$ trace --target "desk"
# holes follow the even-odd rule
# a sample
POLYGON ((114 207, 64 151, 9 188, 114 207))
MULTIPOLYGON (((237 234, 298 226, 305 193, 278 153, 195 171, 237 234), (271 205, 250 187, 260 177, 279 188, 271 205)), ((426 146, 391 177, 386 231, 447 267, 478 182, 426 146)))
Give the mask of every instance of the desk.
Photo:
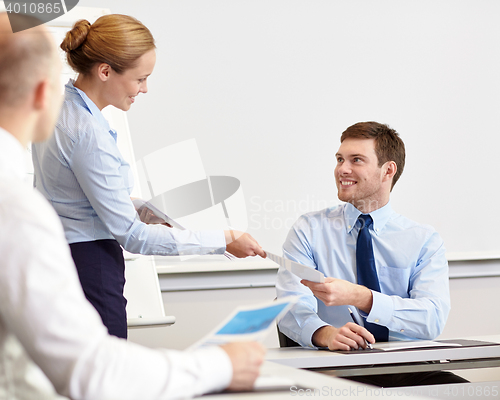
MULTIPOLYGON (((296 398, 334 398, 338 399, 345 398, 361 400, 366 399, 379 399, 388 393, 392 398, 399 397, 395 394, 387 392, 388 389, 374 387, 338 378, 290 367, 272 362, 266 361, 261 368, 261 376, 266 376, 283 377, 292 382, 290 386, 281 391, 250 392, 244 393, 225 393, 202 396, 208 400, 216 399, 225 400, 256 399, 274 400, 296 398), (299 386, 310 389, 300 391, 299 386)), ((419 400, 429 399, 429 397, 419 396, 411 396, 412 399, 419 400)))
POLYGON ((266 356, 267 360, 293 367, 318 371, 328 371, 328 375, 341 376, 348 376, 430 371, 435 370, 450 370, 495 367, 500 367, 500 335, 466 338, 470 340, 477 340, 496 343, 495 345, 467 347, 435 348, 418 349, 402 351, 375 352, 367 351, 359 351, 346 354, 346 353, 295 347, 289 348, 269 349, 266 356))

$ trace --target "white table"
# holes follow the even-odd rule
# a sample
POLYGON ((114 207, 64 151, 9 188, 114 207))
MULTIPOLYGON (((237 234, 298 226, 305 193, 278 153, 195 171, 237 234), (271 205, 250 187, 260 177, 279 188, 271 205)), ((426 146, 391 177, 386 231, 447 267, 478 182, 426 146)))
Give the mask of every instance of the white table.
POLYGON ((385 352, 381 351, 369 351, 333 352, 326 350, 321 350, 293 347, 289 348, 269 349, 266 356, 267 360, 296 368, 320 371, 328 370, 329 375, 342 376, 348 376, 440 370, 451 370, 477 368, 500 367, 500 335, 491 336, 466 338, 468 340, 476 340, 495 343, 495 345, 466 347, 432 348, 385 352))
MULTIPOLYGON (((329 398, 342 399, 342 398, 359 400, 368 399, 379 399, 383 396, 388 394, 387 389, 378 388, 342 379, 308 371, 294 368, 267 361, 263 365, 261 371, 261 376, 268 377, 275 377, 285 379, 283 390, 275 391, 250 392, 242 393, 226 393, 202 396, 210 400, 215 399, 227 400, 256 399, 274 400, 296 398, 329 398)), ((417 400, 429 399, 429 397, 421 396, 410 397, 417 400)), ((391 398, 397 398, 397 396, 391 393, 391 398)))

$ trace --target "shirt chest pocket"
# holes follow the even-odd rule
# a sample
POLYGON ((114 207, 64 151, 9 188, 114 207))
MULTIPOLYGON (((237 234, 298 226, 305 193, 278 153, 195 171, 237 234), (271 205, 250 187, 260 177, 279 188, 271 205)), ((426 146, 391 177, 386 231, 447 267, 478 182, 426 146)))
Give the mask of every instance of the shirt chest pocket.
POLYGON ((409 298, 409 290, 411 270, 412 270, 410 266, 400 267, 395 267, 384 265, 377 267, 381 292, 388 295, 396 295, 405 298, 409 298))

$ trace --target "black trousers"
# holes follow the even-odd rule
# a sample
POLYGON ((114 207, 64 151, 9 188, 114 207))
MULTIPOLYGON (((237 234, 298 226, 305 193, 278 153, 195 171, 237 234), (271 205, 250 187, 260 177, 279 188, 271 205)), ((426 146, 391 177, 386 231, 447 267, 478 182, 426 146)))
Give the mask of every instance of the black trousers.
POLYGON ((82 242, 70 244, 71 253, 76 266, 79 278, 86 297, 98 311, 104 324, 107 328, 109 333, 120 338, 127 338, 126 300, 123 294, 125 279, 125 264, 121 247, 116 240, 109 239, 86 242, 82 242))
POLYGON ((386 388, 391 387, 418 386, 425 385, 447 384, 458 383, 468 383, 469 381, 448 371, 431 371, 427 372, 403 373, 393 374, 373 375, 348 377, 344 378, 349 380, 386 388))

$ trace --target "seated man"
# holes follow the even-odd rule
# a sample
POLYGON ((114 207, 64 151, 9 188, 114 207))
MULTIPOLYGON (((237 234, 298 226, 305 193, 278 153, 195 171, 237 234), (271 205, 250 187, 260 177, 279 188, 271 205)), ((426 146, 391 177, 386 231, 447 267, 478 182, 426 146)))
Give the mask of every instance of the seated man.
MULTIPOLYGON (((227 388, 235 390, 252 388, 264 356, 264 349, 259 343, 235 343, 188 352, 159 349, 153 350, 110 336, 93 306, 86 300, 59 219, 47 201, 26 182, 25 149, 29 141, 45 140, 52 132, 62 99, 60 94, 59 79, 61 67, 56 49, 46 30, 41 26, 13 34, 6 13, 0 13, 0 290, 0 399, 58 399, 56 392, 74 399, 152 399, 185 398, 227 388)), ((28 17, 11 15, 18 22, 32 27, 28 17)))
MULTIPOLYGON (((396 131, 385 125, 374 122, 363 122, 350 127, 341 135, 341 145, 336 155, 335 176, 339 199, 347 203, 339 206, 303 215, 292 227, 283 246, 284 257, 322 271, 326 275, 325 283, 303 281, 283 268, 279 269, 276 287, 278 296, 299 295, 300 300, 279 323, 279 330, 304 347, 325 347, 331 350, 344 350, 366 348, 368 342, 395 340, 435 339, 442 331, 450 309, 448 267, 442 239, 430 226, 421 225, 395 213, 390 206, 390 192, 403 171, 405 160, 404 144, 396 131), (349 309, 353 312, 363 327, 353 322, 349 309)), ((444 383, 466 381, 450 373, 403 374, 359 380, 384 386, 396 386, 435 383, 437 375, 444 383)))

